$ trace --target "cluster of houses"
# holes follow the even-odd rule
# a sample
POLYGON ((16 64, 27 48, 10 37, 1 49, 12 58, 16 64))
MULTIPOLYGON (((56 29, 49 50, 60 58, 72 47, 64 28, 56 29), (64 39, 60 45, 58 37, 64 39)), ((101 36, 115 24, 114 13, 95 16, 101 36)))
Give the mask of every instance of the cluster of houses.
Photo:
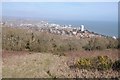
POLYGON ((20 23, 16 25, 11 23, 10 24, 6 24, 5 22, 1 24, 4 25, 9 25, 11 27, 16 27, 14 26, 21 28, 32 30, 37 30, 37 31, 50 33, 58 35, 64 35, 72 37, 74 36, 78 38, 85 38, 100 37, 104 37, 102 36, 106 37, 104 35, 96 34, 98 33, 91 32, 86 29, 85 29, 84 25, 80 25, 82 26, 76 28, 71 25, 66 25, 52 24, 48 23, 44 21, 42 21, 38 23, 20 23))
POLYGON ((38 25, 39 28, 38 31, 52 33, 53 34, 60 35, 64 35, 72 37, 75 36, 79 38, 84 38, 88 37, 86 38, 97 37, 101 37, 102 35, 92 32, 91 32, 86 29, 85 29, 84 25, 80 25, 82 26, 76 28, 71 25, 64 25, 54 24, 50 24, 46 22, 46 24, 43 20, 41 24, 42 26, 38 25), (43 26, 42 24, 43 22, 44 24, 43 26))

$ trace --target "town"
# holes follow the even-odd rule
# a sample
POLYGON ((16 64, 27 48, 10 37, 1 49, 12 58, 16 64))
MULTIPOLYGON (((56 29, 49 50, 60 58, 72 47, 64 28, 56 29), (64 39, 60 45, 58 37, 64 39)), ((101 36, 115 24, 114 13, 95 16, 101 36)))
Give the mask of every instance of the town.
MULTIPOLYGON (((75 27, 71 25, 61 25, 57 24, 49 23, 45 21, 40 21, 36 23, 35 21, 35 23, 33 22, 28 21, 30 22, 25 21, 27 22, 21 22, 17 21, 19 22, 12 21, 14 22, 10 21, 12 22, 8 21, 3 21, 1 24, 8 27, 14 27, 18 28, 27 29, 27 30, 32 32, 34 30, 42 32, 50 33, 58 35, 63 35, 71 37, 75 36, 77 38, 86 38, 101 37, 105 37, 107 36, 96 33, 90 31, 86 29, 84 25, 78 26, 80 27, 75 27)), ((115 37, 114 38, 115 40, 115 37)))

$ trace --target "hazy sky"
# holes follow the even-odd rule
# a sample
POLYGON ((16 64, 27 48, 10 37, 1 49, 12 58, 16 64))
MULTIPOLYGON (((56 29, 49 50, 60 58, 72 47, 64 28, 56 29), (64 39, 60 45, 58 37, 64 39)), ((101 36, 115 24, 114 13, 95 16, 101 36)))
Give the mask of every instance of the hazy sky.
POLYGON ((21 17, 26 17, 37 18, 44 19, 61 20, 82 20, 105 21, 117 21, 118 13, 118 7, 117 2, 4 2, 2 5, 2 15, 4 16, 21 17))
POLYGON ((1 0, 4 2, 119 2, 119 0, 1 0))

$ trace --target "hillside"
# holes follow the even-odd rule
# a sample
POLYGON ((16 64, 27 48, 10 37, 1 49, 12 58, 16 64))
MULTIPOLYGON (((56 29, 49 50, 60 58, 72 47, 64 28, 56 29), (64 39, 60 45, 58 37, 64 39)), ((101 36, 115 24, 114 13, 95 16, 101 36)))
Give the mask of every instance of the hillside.
MULTIPOLYGON (((3 51, 3 60, 2 77, 5 78, 86 78, 114 78, 119 76, 117 71, 109 70, 102 71, 94 70, 89 70, 83 69, 73 68, 69 67, 74 64, 76 59, 78 59, 78 57, 68 56, 60 56, 47 53, 36 53, 34 52, 32 53, 20 51, 17 52, 13 51, 3 51)), ((109 51, 105 51, 107 56, 108 54, 111 59, 115 59, 115 56, 117 59, 117 52, 114 51, 114 56, 113 54, 112 56, 113 52, 109 51), (112 53, 109 53, 110 52, 112 53)), ((94 57, 100 55, 105 55, 105 54, 100 54, 99 52, 95 52, 97 53, 94 53, 94 57)), ((86 57, 85 55, 81 55, 80 58, 86 57)), ((87 52, 85 53, 84 51, 84 54, 87 54, 87 52)), ((92 58, 92 54, 88 54, 91 55, 92 58)))
POLYGON ((118 40, 110 37, 103 37, 83 38, 78 38, 75 36, 71 37, 66 35, 57 35, 45 32, 42 32, 30 29, 25 29, 14 27, 3 26, 2 29, 2 54, 3 60, 2 73, 2 77, 5 78, 86 78, 112 78, 119 77, 118 73, 120 69, 119 67, 118 50, 118 40))
POLYGON ((6 27, 2 27, 2 48, 6 50, 20 51, 29 50, 27 51, 44 52, 49 52, 57 54, 63 54, 64 52, 75 51, 90 50, 88 51, 94 50, 98 50, 113 49, 117 49, 119 45, 118 44, 118 40, 116 39, 114 39, 110 37, 101 37, 85 38, 78 38, 74 36, 71 37, 66 35, 58 35, 45 32, 35 31, 37 30, 26 29, 16 28, 6 27))

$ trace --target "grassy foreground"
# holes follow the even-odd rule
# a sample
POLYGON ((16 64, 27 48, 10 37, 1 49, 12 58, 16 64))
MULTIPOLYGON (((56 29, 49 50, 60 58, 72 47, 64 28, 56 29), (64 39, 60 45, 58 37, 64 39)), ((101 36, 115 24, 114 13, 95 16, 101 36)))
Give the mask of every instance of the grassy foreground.
MULTIPOLYGON (((21 52, 7 51, 3 51, 3 60, 2 77, 5 78, 85 78, 83 77, 90 78, 111 78, 118 77, 118 71, 111 70, 113 69, 105 70, 101 71, 95 70, 89 69, 91 70, 85 69, 74 68, 70 67, 70 66, 74 64, 80 57, 79 58, 71 56, 60 56, 47 53, 39 53, 21 52)), ((81 56, 81 59, 85 57, 86 56, 81 56)), ((106 54, 109 55, 110 55, 110 53, 106 54)), ((112 59, 112 55, 111 58, 109 59, 112 59)), ((117 56, 117 55, 118 54, 114 55, 117 56)), ((99 52, 98 54, 100 55, 99 52)))

